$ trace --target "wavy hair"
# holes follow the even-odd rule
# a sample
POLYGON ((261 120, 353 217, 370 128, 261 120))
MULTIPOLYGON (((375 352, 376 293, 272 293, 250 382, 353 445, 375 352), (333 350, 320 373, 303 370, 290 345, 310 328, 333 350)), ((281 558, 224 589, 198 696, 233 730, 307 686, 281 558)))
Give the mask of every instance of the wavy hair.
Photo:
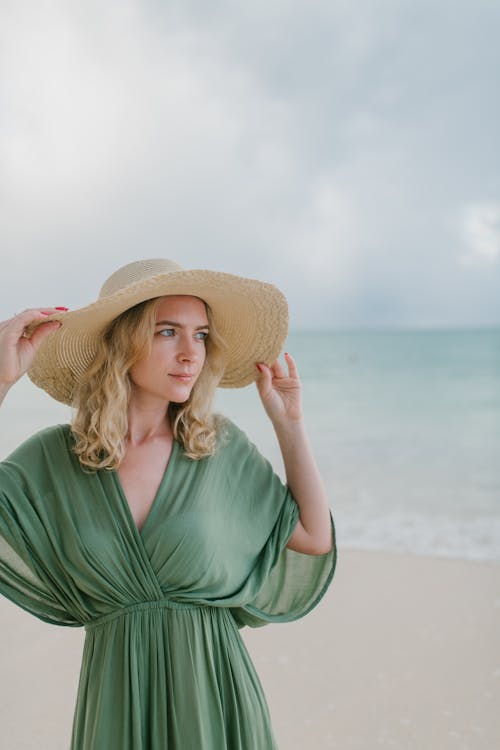
MULTIPOLYGON (((73 452, 77 455, 82 466, 95 470, 115 470, 120 466, 126 451, 126 437, 128 429, 128 408, 132 387, 129 371, 134 364, 150 353, 155 330, 156 310, 163 297, 157 297, 140 303, 122 313, 107 326, 99 339, 96 355, 90 367, 78 385, 73 403, 74 411, 71 424, 74 441, 73 452)), ((217 446, 217 436, 222 427, 221 415, 211 413, 216 388, 224 372, 226 361, 226 343, 215 328, 210 307, 204 302, 209 323, 209 332, 206 341, 206 357, 203 367, 187 401, 182 403, 168 403, 167 414, 174 438, 180 442, 187 457, 196 460, 213 454, 217 446)))

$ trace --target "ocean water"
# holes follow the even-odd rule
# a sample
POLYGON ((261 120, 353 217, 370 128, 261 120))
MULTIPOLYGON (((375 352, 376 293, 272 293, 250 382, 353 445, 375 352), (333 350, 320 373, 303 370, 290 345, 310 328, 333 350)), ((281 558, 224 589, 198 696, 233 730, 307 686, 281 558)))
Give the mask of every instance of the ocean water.
MULTIPOLYGON (((295 358, 303 388, 304 416, 313 450, 328 492, 336 525, 338 548, 392 550, 500 564, 500 329, 471 331, 291 331, 284 348, 295 358)), ((32 432, 49 424, 70 421, 70 409, 54 401, 25 377, 12 388, 1 408, 0 455, 1 459, 32 432)), ((243 389, 218 389, 214 408, 227 414, 247 432, 284 479, 285 473, 273 428, 263 409, 254 383, 243 389)))
MULTIPOLYGON (((290 333, 284 349, 294 356, 303 385, 304 415, 316 458, 329 493, 339 545, 350 548, 395 550, 430 555, 500 563, 500 330, 472 331, 363 331, 351 332, 313 331, 290 333)), ((258 411, 260 403, 254 385, 251 392, 236 398, 221 390, 221 401, 232 407, 257 441, 262 434, 261 447, 280 471, 280 454, 258 411)))

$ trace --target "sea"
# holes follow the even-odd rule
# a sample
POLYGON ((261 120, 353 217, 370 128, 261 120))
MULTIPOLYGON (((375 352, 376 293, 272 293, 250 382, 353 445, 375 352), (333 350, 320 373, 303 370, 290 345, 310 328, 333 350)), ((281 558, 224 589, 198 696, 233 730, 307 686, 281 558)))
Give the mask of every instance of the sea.
MULTIPOLYGON (((291 330, 283 348, 295 359, 302 386, 304 419, 315 459, 326 487, 335 524, 338 549, 382 550, 500 564, 500 328, 471 330, 291 330)), ((1 408, 0 459, 34 431, 51 424, 70 422, 71 411, 34 386, 25 375, 9 392, 1 408)), ((243 429, 286 482, 283 463, 273 427, 264 410, 255 383, 240 389, 218 389, 213 409, 227 415, 243 429)))

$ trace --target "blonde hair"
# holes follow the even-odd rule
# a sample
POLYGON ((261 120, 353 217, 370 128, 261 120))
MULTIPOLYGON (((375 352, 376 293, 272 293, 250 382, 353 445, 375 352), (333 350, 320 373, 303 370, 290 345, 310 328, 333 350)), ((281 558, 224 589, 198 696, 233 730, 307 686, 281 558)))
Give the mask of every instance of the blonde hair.
MULTIPOLYGON (((138 361, 150 353, 155 329, 156 311, 163 297, 158 297, 138 304, 118 316, 103 331, 94 360, 78 386, 73 403, 75 411, 70 425, 75 441, 73 450, 82 466, 95 470, 101 469, 116 470, 125 456, 128 425, 128 408, 131 392, 130 368, 138 361)), ((167 414, 175 439, 180 442, 187 457, 196 460, 214 454, 216 447, 218 430, 221 425, 220 417, 211 412, 216 388, 224 372, 226 344, 214 327, 212 314, 208 304, 204 302, 209 323, 209 332, 206 341, 206 358, 201 372, 187 401, 183 403, 168 403, 167 414)))

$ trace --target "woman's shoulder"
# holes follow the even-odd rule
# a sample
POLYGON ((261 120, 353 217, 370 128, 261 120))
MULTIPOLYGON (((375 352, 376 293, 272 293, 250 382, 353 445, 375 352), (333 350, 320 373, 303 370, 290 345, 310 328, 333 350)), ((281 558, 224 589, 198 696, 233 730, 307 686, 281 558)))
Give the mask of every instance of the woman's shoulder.
POLYGON ((10 463, 20 465, 33 466, 39 463, 41 458, 50 456, 67 450, 69 446, 68 443, 71 429, 69 424, 56 424, 41 429, 34 433, 13 450, 1 463, 4 464, 10 463))
POLYGON ((222 444, 230 443, 235 440, 248 440, 248 437, 244 431, 232 420, 228 416, 221 413, 214 413, 214 422, 219 442, 222 444))
POLYGON ((218 450, 231 457, 237 457, 241 459, 243 455, 249 454, 255 450, 255 446, 246 432, 227 416, 220 413, 214 414, 217 439, 218 450))

